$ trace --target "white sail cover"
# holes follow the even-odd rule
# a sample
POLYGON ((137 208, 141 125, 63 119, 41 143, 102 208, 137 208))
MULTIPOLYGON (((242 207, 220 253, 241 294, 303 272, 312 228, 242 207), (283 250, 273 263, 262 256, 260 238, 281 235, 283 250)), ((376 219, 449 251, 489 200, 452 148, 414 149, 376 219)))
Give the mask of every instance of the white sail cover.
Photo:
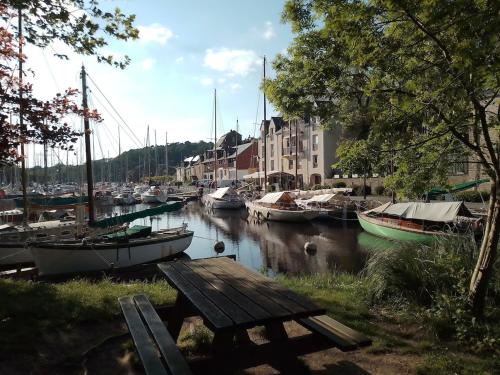
POLYGON ((422 220, 440 222, 451 222, 455 220, 457 216, 472 216, 472 215, 463 202, 435 202, 431 203, 417 202, 410 202, 393 204, 389 202, 371 210, 365 212, 368 213, 375 213, 400 217, 400 218, 422 220))
POLYGON ((271 204, 279 202, 293 202, 293 198, 291 197, 290 193, 285 191, 286 192, 279 192, 269 193, 257 201, 257 202, 264 203, 269 203, 271 204))
POLYGON ((226 188, 221 188, 217 189, 214 193, 210 194, 213 198, 221 199, 223 197, 231 191, 229 190, 233 190, 232 189, 231 187, 224 187, 226 188))
POLYGON ((331 202, 346 199, 343 195, 333 194, 323 194, 321 195, 316 195, 308 199, 307 202, 330 203, 328 202, 331 202))

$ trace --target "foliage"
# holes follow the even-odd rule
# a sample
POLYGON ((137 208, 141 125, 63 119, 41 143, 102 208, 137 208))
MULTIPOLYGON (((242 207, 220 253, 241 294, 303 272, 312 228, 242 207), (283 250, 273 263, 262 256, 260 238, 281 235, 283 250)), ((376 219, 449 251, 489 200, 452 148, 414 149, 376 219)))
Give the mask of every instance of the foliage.
MULTIPOLYGON (((500 186, 500 156, 495 142, 500 126, 498 111, 500 84, 500 2, 491 0, 450 2, 446 0, 401 1, 395 0, 287 0, 282 16, 283 21, 290 23, 296 35, 286 54, 281 54, 274 60, 275 78, 265 81, 264 88, 271 102, 287 117, 315 115, 328 120, 330 126, 340 126, 353 133, 352 140, 365 140, 375 158, 387 166, 391 175, 385 185, 399 195, 411 198, 420 196, 431 187, 442 185, 450 165, 471 154, 480 162, 482 170, 500 186)), ((484 305, 485 294, 496 256, 500 226, 498 207, 487 219, 486 232, 471 279, 469 298, 476 314, 480 315, 484 305)), ((493 204, 499 198, 499 194, 489 196, 493 204)))
POLYGON ((489 201, 489 195, 490 195, 488 191, 475 191, 471 190, 469 191, 465 191, 454 194, 455 199, 459 201, 472 202, 480 203, 489 201))
POLYGON ((346 188, 347 186, 347 185, 344 181, 340 181, 333 184, 334 189, 335 188, 346 188))
POLYGON ((364 195, 364 191, 366 188, 366 194, 368 195, 372 195, 371 186, 367 185, 353 185, 352 190, 353 188, 353 195, 358 196, 362 196, 364 195))
POLYGON ((398 305, 405 304, 414 305, 415 312, 419 312, 428 323, 433 332, 442 339, 455 339, 476 351, 493 350, 500 343, 498 339, 499 329, 494 323, 500 313, 498 302, 500 291, 497 280, 494 280, 489 291, 487 317, 482 321, 475 318, 468 304, 468 283, 470 271, 474 264, 477 253, 477 246, 472 238, 454 237, 437 240, 430 246, 415 244, 405 244, 393 249, 381 250, 373 254, 367 264, 365 271, 370 286, 368 297, 372 303, 388 303, 398 305))
POLYGON ((315 190, 330 189, 330 187, 331 186, 327 185, 316 184, 312 186, 311 190, 315 190))
POLYGON ((375 191, 376 195, 384 195, 385 189, 386 188, 382 185, 378 185, 375 187, 375 191))
MULTIPOLYGON (((129 56, 124 56, 122 61, 117 60, 111 55, 102 54, 102 48, 108 45, 107 38, 111 38, 124 41, 139 38, 139 31, 133 25, 136 15, 124 15, 119 8, 103 10, 98 0, 7 0, 2 3, 12 10, 22 9, 25 38, 28 43, 40 47, 45 48, 55 41, 63 42, 79 54, 91 56, 95 56, 99 62, 104 62, 118 67, 123 68, 130 62, 129 56)), ((5 21, 10 21, 10 15, 2 14, 1 18, 5 21)), ((62 58, 68 57, 63 55, 56 55, 62 58)), ((17 32, 16 24, 12 28, 17 32)))

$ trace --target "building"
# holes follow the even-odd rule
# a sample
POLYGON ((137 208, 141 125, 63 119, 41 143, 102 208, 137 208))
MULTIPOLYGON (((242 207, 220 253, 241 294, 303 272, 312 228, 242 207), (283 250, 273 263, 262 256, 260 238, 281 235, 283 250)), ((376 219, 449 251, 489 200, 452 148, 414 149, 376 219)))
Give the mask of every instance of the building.
POLYGON ((322 129, 318 116, 307 120, 299 119, 284 121, 282 117, 273 117, 261 124, 261 136, 259 140, 259 162, 260 172, 258 176, 263 183, 265 162, 267 169, 268 184, 273 185, 278 189, 302 188, 319 184, 332 177, 332 170, 331 166, 335 160, 336 143, 333 131, 322 129), (266 146, 264 151, 264 137, 266 137, 266 146))

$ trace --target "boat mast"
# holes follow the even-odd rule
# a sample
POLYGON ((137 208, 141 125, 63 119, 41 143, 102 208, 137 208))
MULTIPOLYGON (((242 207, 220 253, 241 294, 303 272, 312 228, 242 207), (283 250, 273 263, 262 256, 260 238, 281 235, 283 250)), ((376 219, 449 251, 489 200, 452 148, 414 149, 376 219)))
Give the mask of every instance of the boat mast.
POLYGON ((155 144, 154 154, 155 156, 155 176, 158 176, 158 161, 157 146, 156 129, 154 130, 155 144))
POLYGON ((122 176, 121 161, 121 157, 120 159, 121 153, 121 145, 120 132, 120 128, 118 125, 118 145, 119 149, 118 162, 118 182, 121 183, 122 181, 122 176))
POLYGON ((166 136, 165 151, 165 175, 168 176, 168 132, 166 132, 166 136))
MULTIPOLYGON (((266 96, 265 91, 264 89, 263 100, 264 122, 264 136, 263 134, 264 140, 264 192, 267 192, 267 125, 266 120, 267 116, 266 109, 266 96)), ((266 76, 266 58, 264 55, 263 62, 263 78, 265 82, 266 76)))
POLYGON ((21 156, 21 180, 23 200, 23 225, 27 225, 28 213, 27 190, 26 192, 27 180, 27 176, 26 169, 25 160, 24 137, 26 132, 26 128, 23 117, 24 115, 23 92, 23 61, 22 56, 23 50, 22 46, 23 42, 22 21, 22 11, 20 6, 18 12, 18 22, 19 56, 19 118, 19 122, 21 133, 21 140, 20 144, 21 156))
POLYGON ((217 189, 217 106, 216 89, 214 89, 214 141, 214 183, 215 181, 214 189, 217 189))
MULTIPOLYGON (((95 219, 94 212, 93 189, 92 162, 91 154, 90 133, 90 129, 89 120, 86 114, 84 117, 85 151, 86 153, 86 163, 87 185, 88 202, 89 210, 89 225, 93 224, 95 219)), ((85 115, 88 109, 87 96, 86 73, 83 64, 81 69, 82 89, 82 104, 85 115)))
POLYGON ((294 120, 295 124, 295 184, 296 184, 295 188, 298 189, 298 184, 299 186, 298 179, 298 120, 296 119, 294 120))
POLYGON ((239 126, 238 118, 237 117, 236 126, 236 147, 235 164, 235 185, 238 178, 238 174, 237 176, 238 171, 237 166, 238 148, 238 144, 239 126))

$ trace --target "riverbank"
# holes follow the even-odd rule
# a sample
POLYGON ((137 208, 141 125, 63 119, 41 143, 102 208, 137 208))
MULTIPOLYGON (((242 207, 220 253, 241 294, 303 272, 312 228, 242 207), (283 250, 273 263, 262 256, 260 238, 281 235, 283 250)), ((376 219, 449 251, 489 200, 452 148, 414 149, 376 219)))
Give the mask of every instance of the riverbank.
MULTIPOLYGON (((141 373, 141 367, 137 359, 117 302, 119 296, 145 292, 156 306, 174 303, 175 291, 163 281, 121 283, 110 279, 97 282, 79 280, 58 284, 37 283, 22 281, 0 280, 0 297, 3 302, 0 306, 0 345, 3 349, 0 353, 0 373, 16 374, 33 373, 55 373, 76 374, 86 371, 90 374, 119 373, 141 373)), ((279 276, 277 281, 297 292, 308 296, 327 309, 330 316, 369 335, 374 341, 373 346, 353 353, 344 353, 333 349, 305 356, 303 373, 334 374, 389 374, 394 373, 443 374, 490 374, 499 368, 497 353, 487 355, 474 353, 453 341, 443 341, 434 336, 422 316, 409 306, 373 305, 367 302, 366 297, 369 286, 365 277, 335 272, 328 274, 290 278, 279 276)), ((206 331, 192 328, 199 325, 198 321, 192 319, 191 324, 185 324, 181 340, 184 351, 192 355, 203 348, 203 342, 210 338, 206 331)), ((300 332, 301 328, 293 324, 288 324, 287 329, 292 336, 300 332)), ((269 367, 254 368, 249 373, 266 374, 269 367)), ((257 340, 261 339, 262 332, 256 330, 250 335, 257 340)))

